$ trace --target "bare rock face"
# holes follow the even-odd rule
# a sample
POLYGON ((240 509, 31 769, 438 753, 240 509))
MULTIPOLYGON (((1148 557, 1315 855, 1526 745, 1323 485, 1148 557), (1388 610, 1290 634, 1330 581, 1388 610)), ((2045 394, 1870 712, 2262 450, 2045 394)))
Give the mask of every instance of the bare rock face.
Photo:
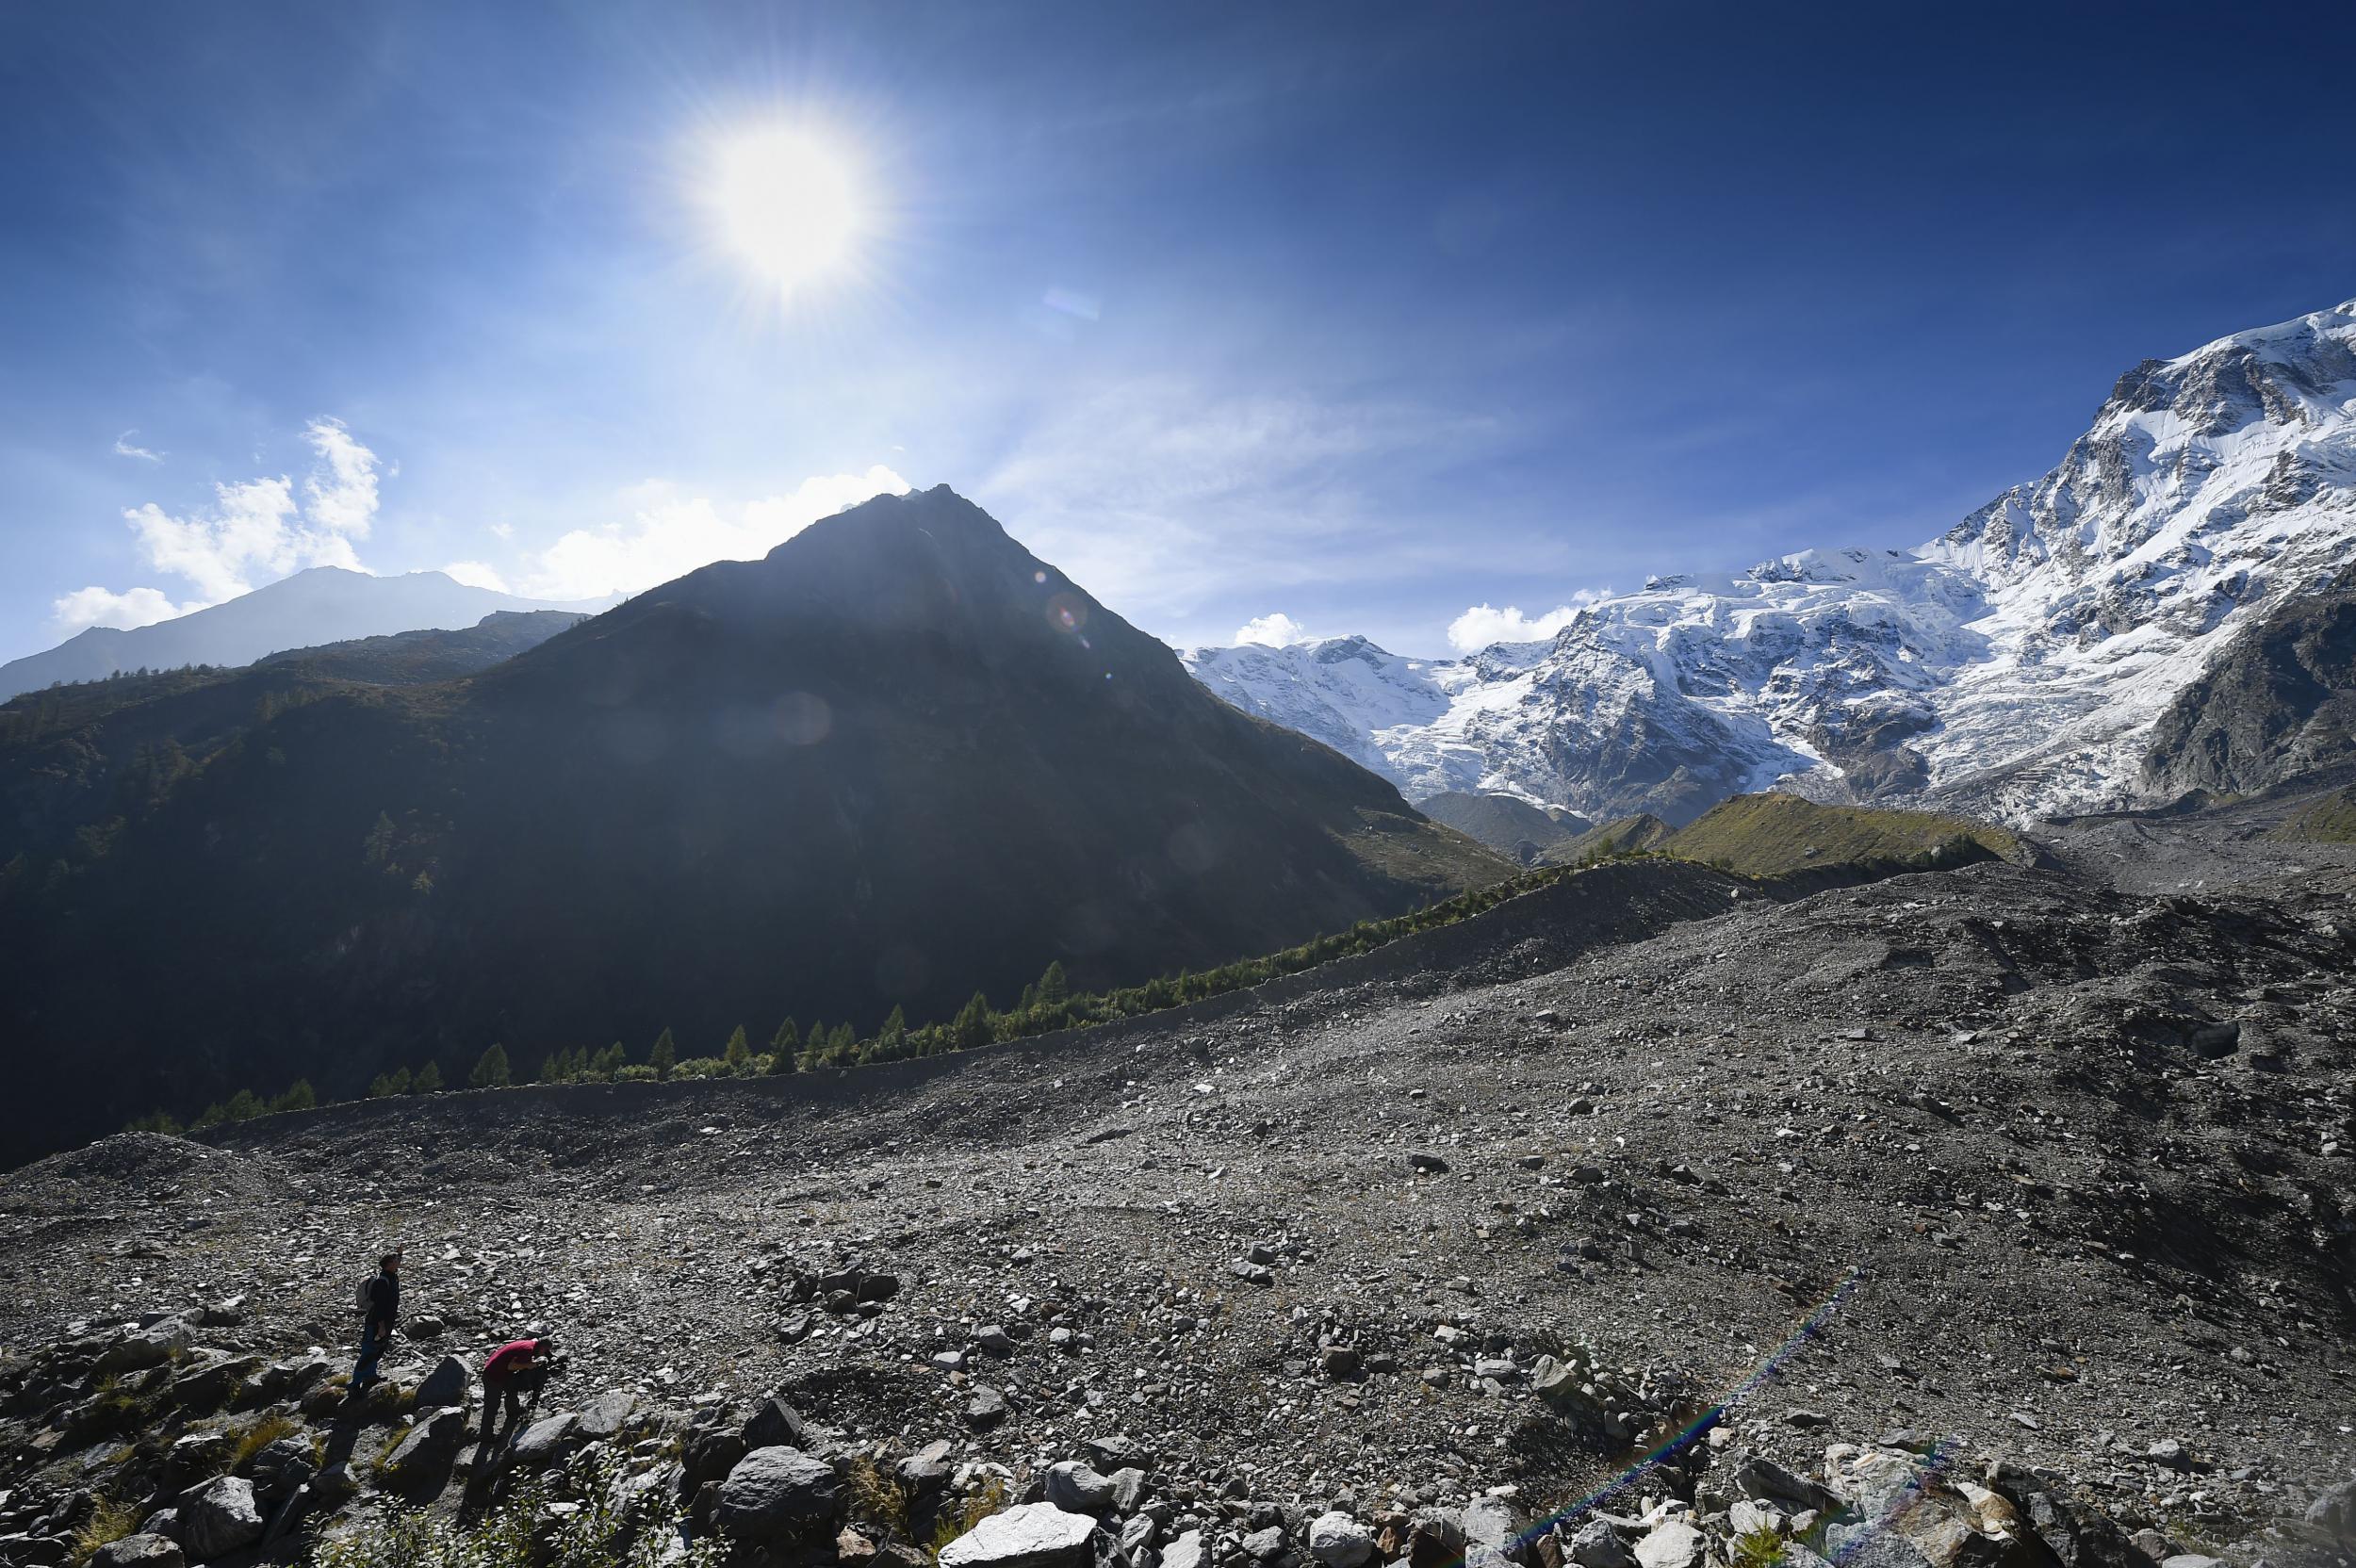
POLYGON ((2319 591, 2292 599, 2240 635, 2197 679, 2179 693, 2154 723, 2143 762, 2145 778, 2155 791, 2172 795, 2198 789, 2222 793, 2251 793, 2304 773, 2356 760, 2356 568, 2350 568, 2319 591))
POLYGON ((834 1516, 838 1510, 838 1482, 831 1465, 797 1449, 780 1446, 753 1449, 735 1463, 721 1485, 713 1517, 716 1527, 730 1537, 750 1541, 781 1541, 834 1516))
POLYGON ((185 1568, 188 1560, 179 1543, 162 1535, 148 1533, 136 1533, 103 1545, 90 1558, 90 1568, 185 1568))
POLYGON ((181 1497, 178 1538, 192 1560, 200 1564, 254 1544, 261 1539, 267 1523, 257 1506, 253 1485, 243 1478, 221 1477, 204 1484, 181 1497))
POLYGON ((1067 1511, 1049 1503, 1022 1505, 986 1519, 973 1529, 941 1548, 940 1568, 1060 1568, 1087 1560, 1097 1522, 1088 1515, 1067 1511))

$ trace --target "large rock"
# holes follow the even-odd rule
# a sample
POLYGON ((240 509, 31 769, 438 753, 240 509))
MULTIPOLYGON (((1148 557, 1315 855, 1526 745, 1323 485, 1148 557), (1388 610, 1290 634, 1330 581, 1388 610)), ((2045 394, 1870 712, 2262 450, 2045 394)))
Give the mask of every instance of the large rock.
POLYGON ((777 1446, 806 1449, 810 1446, 807 1424, 799 1412, 780 1397, 772 1396, 763 1400, 746 1422, 742 1432, 747 1450, 777 1446))
POLYGON ((417 1422, 398 1443, 385 1461, 384 1470, 405 1490, 439 1491, 466 1437, 466 1411, 461 1406, 438 1408, 417 1422))
POLYGON ((1502 1558, 1518 1560, 1525 1558, 1527 1549, 1522 1538, 1523 1523, 1510 1503, 1494 1495, 1476 1498, 1463 1511, 1463 1526, 1467 1543, 1486 1547, 1502 1558))
POLYGON ((1747 1498, 1775 1504, 1791 1511, 1817 1511, 1829 1512, 1839 1509, 1841 1500, 1825 1488, 1789 1470, 1766 1457, 1745 1452, 1736 1455, 1731 1474, 1735 1487, 1747 1498))
POLYGON ((456 1356, 444 1356, 418 1384, 416 1394, 416 1407, 421 1409, 465 1405, 470 1385, 468 1370, 465 1363, 456 1356))
POLYGON ((1113 1508, 1115 1494, 1112 1482, 1090 1466, 1075 1461, 1064 1461, 1051 1466, 1045 1479, 1046 1500, 1055 1506, 1073 1512, 1101 1516, 1113 1508))
POLYGON ((1677 1520, 1669 1520, 1654 1527, 1634 1547, 1634 1558, 1641 1568, 1691 1568, 1701 1560, 1704 1537, 1693 1525, 1677 1520))
POLYGON ((635 1396, 630 1391, 616 1389, 598 1396, 580 1413, 575 1431, 585 1441, 600 1441, 614 1438, 627 1423, 635 1406, 635 1396))
POLYGON ((516 1463, 535 1467, 552 1462, 562 1455, 577 1430, 579 1418, 574 1413, 562 1413, 532 1422, 510 1446, 510 1456, 516 1463))
POLYGON ((139 1533, 123 1537, 99 1548, 90 1559, 90 1568, 185 1568, 188 1560, 182 1547, 177 1542, 159 1534, 139 1533))
POLYGON ((2307 1524, 2327 1532, 2335 1541, 2356 1541, 2356 1479, 2339 1482, 2318 1494, 2306 1510, 2304 1519, 2307 1524))
POLYGON ((1181 1533, 1162 1554, 1162 1568, 1201 1568, 1205 1557, 1203 1536, 1200 1529, 1181 1533))
MULTIPOLYGON (((1088 1561, 1097 1523, 1092 1517, 1061 1510, 1047 1502, 1019 1506, 985 1519, 973 1529, 941 1548, 938 1568, 1053 1568, 1088 1561)), ((1165 1568, 1174 1563, 1187 1538, 1182 1537, 1165 1556, 1165 1568)), ((1195 1558, 1200 1561, 1200 1537, 1195 1538, 1195 1558)))
POLYGON ((800 1450, 784 1446, 769 1446, 752 1450, 735 1463, 721 1485, 713 1509, 713 1523, 723 1532, 742 1540, 768 1542, 788 1538, 835 1516, 839 1500, 837 1477, 830 1465, 800 1450))
POLYGON ((179 1504, 179 1538, 190 1560, 202 1563, 258 1543, 266 1526, 250 1481, 238 1477, 219 1477, 183 1494, 179 1504))
POLYGON ((1370 1530, 1347 1512, 1335 1511, 1323 1513, 1311 1523, 1308 1534, 1309 1551, 1327 1568, 1360 1568, 1375 1556, 1375 1540, 1370 1530))
POLYGON ((1612 1526, 1600 1519, 1590 1519, 1573 1533, 1565 1549, 1567 1559, 1580 1568, 1634 1568, 1635 1558, 1612 1526))
POLYGON ((124 1333, 108 1345, 100 1354, 92 1370, 101 1379, 159 1365, 191 1344, 191 1333, 186 1322, 176 1318, 168 1318, 150 1326, 124 1333))

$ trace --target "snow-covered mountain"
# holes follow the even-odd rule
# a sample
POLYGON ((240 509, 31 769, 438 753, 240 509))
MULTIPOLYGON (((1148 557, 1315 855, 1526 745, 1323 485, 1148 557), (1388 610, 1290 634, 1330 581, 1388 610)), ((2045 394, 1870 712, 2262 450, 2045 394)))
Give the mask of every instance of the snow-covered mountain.
POLYGON ((195 664, 239 666, 286 649, 415 630, 471 628, 491 612, 553 610, 595 612, 607 604, 560 604, 532 600, 459 582, 437 571, 382 577, 334 567, 314 567, 202 611, 132 629, 91 627, 52 649, 0 665, 0 700, 56 683, 87 680, 138 668, 165 669, 195 664))
POLYGON ((1392 777, 1412 799, 1451 790, 1513 793, 1602 820, 1640 809, 1684 822, 1727 793, 1779 785, 1825 799, 1933 798, 2014 819, 2122 803, 2142 793, 2141 752, 2155 715, 2243 629, 2356 558, 2356 301, 2130 370, 2058 466, 1913 550, 1801 551, 1736 574, 1664 577, 1591 606, 1549 643, 1497 646, 1456 662, 1399 658, 1357 637, 1275 647, 1198 648, 1184 656, 1198 678, 1235 705, 1315 736, 1392 777))

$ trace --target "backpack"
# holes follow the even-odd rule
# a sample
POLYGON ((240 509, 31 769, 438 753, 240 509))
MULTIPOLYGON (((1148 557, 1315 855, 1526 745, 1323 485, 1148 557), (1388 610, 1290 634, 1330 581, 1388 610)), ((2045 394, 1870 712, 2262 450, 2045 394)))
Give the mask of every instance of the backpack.
POLYGON ((375 1271, 362 1277, 358 1282, 355 1305, 363 1316, 372 1312, 375 1306, 373 1286, 378 1275, 375 1271))

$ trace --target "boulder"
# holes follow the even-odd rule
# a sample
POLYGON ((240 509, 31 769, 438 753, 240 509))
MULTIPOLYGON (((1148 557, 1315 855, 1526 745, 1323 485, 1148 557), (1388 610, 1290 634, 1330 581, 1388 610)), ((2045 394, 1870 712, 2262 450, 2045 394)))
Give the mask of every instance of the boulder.
MULTIPOLYGON (((1091 1542, 1097 1527, 1094 1518, 1062 1510, 1049 1503, 1023 1504, 984 1519, 976 1527, 948 1544, 940 1553, 938 1568, 1055 1568, 1085 1563, 1091 1558, 1091 1542)), ((1196 1568, 1202 1558, 1200 1536, 1190 1532, 1194 1544, 1191 1563, 1180 1564, 1179 1554, 1188 1538, 1182 1537, 1164 1557, 1164 1568, 1196 1568)))
POLYGON ((1372 1532, 1347 1512, 1333 1511, 1321 1514, 1312 1522, 1308 1533, 1308 1544, 1311 1552, 1325 1568, 1360 1568, 1374 1557, 1376 1548, 1372 1532))
POLYGON ((1744 1451, 1733 1455, 1732 1478, 1736 1489, 1748 1498, 1774 1504, 1793 1512, 1811 1509, 1829 1512, 1838 1510, 1841 1502, 1831 1492, 1806 1478, 1800 1477, 1768 1458, 1744 1451))
POLYGON ((968 1424, 978 1430, 988 1430, 1003 1423, 1008 1413, 1008 1404, 1003 1393, 988 1385, 974 1384, 965 1407, 964 1416, 968 1424))
POLYGON ((466 1404, 470 1381, 466 1364, 455 1356, 444 1356, 418 1384, 416 1393, 416 1407, 419 1409, 434 1409, 466 1404))
POLYGON ((1573 1533, 1566 1546, 1566 1557, 1580 1568, 1634 1568, 1635 1558, 1614 1529, 1603 1520, 1590 1519, 1573 1533))
POLYGON ((1202 1568, 1205 1556, 1202 1532, 1197 1528, 1178 1535, 1162 1553, 1161 1568, 1202 1568))
POLYGON ((1680 1520, 1669 1520, 1657 1525, 1634 1546, 1634 1557, 1639 1568, 1691 1568, 1701 1560, 1704 1543, 1701 1533, 1692 1525, 1680 1520))
POLYGON ((574 1430, 585 1441, 600 1441, 614 1438, 623 1429, 635 1406, 635 1396, 630 1391, 618 1389, 607 1392, 590 1402, 580 1413, 574 1430))
POLYGON ((1111 1510, 1115 1501, 1115 1489, 1111 1481, 1088 1465, 1075 1461, 1064 1461, 1052 1465, 1047 1472, 1045 1482, 1046 1501, 1071 1512, 1100 1516, 1111 1510))
POLYGON ((191 1335, 187 1324, 176 1318, 167 1318, 151 1326, 128 1331, 108 1344, 99 1355, 92 1370, 101 1379, 159 1365, 191 1344, 191 1335))
POLYGON ((573 1413, 561 1413, 532 1423, 509 1446, 510 1458, 520 1464, 538 1468, 560 1458, 577 1431, 579 1417, 573 1413))
POLYGON ((392 1449, 384 1463, 385 1472, 405 1488, 438 1492, 465 1442, 466 1434, 466 1411, 460 1406, 437 1408, 418 1420, 392 1449))
POLYGON ((761 1401, 744 1426, 742 1432, 747 1450, 777 1446, 808 1449, 810 1446, 807 1424, 799 1412, 781 1398, 774 1396, 761 1401))
POLYGON ((1413 1568, 1457 1568, 1464 1555, 1465 1538, 1460 1517, 1450 1511, 1427 1509, 1419 1512, 1415 1518, 1409 1531, 1406 1556, 1413 1568))
POLYGON ((899 1462, 898 1471, 901 1479, 920 1497, 941 1490, 948 1483, 955 1470, 948 1461, 953 1446, 945 1440, 938 1440, 899 1462))
POLYGON ((189 1433, 177 1439, 166 1452, 160 1483, 168 1490, 180 1490, 227 1470, 237 1442, 230 1432, 210 1429, 189 1433))
POLYGON ((1499 1497, 1482 1496, 1468 1504, 1463 1511, 1463 1527, 1468 1544, 1478 1544, 1505 1559, 1519 1560, 1527 1554, 1522 1539, 1523 1522, 1510 1503, 1499 1497))
POLYGON ((200 1563, 238 1551, 260 1541, 267 1524, 257 1506, 252 1482, 238 1477, 219 1477, 183 1494, 179 1503, 179 1539, 188 1557, 200 1563))
POLYGON ((1145 1499, 1149 1478, 1144 1470, 1133 1465, 1117 1469, 1108 1478, 1113 1488, 1115 1511, 1124 1515, 1136 1512, 1145 1499))
POLYGON ((732 1537, 756 1543, 785 1540, 834 1516, 839 1507, 838 1480, 831 1466, 799 1449, 769 1446, 745 1454, 728 1472, 715 1500, 712 1515, 714 1527, 732 1537))
POLYGON ((259 1497, 265 1500, 281 1500, 308 1481, 319 1468, 310 1438, 292 1434, 273 1442, 254 1457, 249 1469, 259 1497))
POLYGON ((1241 1543, 1242 1549, 1247 1556, 1258 1562, 1270 1562, 1284 1552, 1284 1536, 1282 1527, 1271 1526, 1246 1534, 1241 1543))
POLYGON ((2340 1482, 2319 1493, 2305 1511, 2303 1522, 2324 1531, 2335 1541, 2356 1541, 2356 1479, 2340 1482))
POLYGON ((89 1560, 90 1568, 184 1568, 188 1560, 180 1544, 161 1534, 138 1533, 123 1537, 98 1548, 89 1560))

